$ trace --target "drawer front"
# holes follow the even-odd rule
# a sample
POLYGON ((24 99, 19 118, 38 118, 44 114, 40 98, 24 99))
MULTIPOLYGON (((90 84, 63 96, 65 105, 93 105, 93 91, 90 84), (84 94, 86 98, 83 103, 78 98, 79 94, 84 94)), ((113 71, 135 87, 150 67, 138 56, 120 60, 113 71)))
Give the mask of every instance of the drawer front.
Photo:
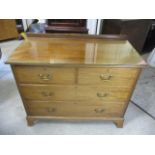
POLYGON ((109 101, 107 102, 114 101, 126 101, 130 93, 130 90, 126 88, 113 87, 93 86, 80 86, 68 85, 64 86, 52 85, 21 85, 21 93, 24 98, 28 100, 40 100, 49 101, 47 100, 56 101, 61 101, 65 100, 70 101, 68 100, 81 101, 92 101, 90 100, 97 101, 109 101))
POLYGON ((99 117, 110 116, 108 117, 114 116, 114 117, 118 116, 122 116, 123 110, 123 106, 122 104, 110 103, 105 103, 104 105, 100 106, 87 106, 83 105, 83 106, 71 104, 72 103, 68 104, 60 103, 59 104, 55 103, 51 103, 31 102, 29 101, 27 110, 28 108, 28 113, 29 115, 44 116, 84 116, 99 117))
POLYGON ((126 102, 120 102, 118 101, 114 102, 98 101, 80 101, 76 100, 72 101, 41 101, 27 100, 26 103, 26 105, 31 106, 36 106, 38 107, 46 105, 50 106, 54 105, 61 106, 105 106, 105 105, 111 108, 120 107, 126 106, 126 102))
POLYGON ((24 98, 30 100, 74 100, 75 98, 75 86, 62 86, 54 85, 50 86, 46 85, 22 85, 20 86, 21 88, 21 93, 23 97, 24 98))
POLYGON ((34 67, 28 66, 16 66, 14 67, 13 68, 14 72, 16 77, 18 81, 18 82, 23 83, 42 83, 47 84, 45 83, 60 84, 73 84, 75 81, 75 70, 72 68, 62 68, 44 67, 38 67, 32 66, 34 67))
POLYGON ((130 90, 126 88, 112 87, 95 86, 79 86, 77 89, 77 99, 79 100, 92 101, 90 100, 97 101, 109 101, 107 102, 112 101, 126 101, 130 93, 130 90))
POLYGON ((109 85, 116 86, 121 86, 130 87, 132 85, 136 78, 138 73, 138 69, 126 68, 80 68, 79 71, 79 76, 78 78, 79 84, 101 84, 109 86, 109 85))

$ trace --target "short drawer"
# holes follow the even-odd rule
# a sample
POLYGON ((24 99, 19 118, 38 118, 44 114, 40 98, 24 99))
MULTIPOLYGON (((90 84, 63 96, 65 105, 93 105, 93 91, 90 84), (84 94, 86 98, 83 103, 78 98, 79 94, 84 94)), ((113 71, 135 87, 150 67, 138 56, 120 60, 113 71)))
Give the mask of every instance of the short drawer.
POLYGON ((15 75, 16 79, 17 77, 18 82, 23 83, 40 83, 49 84, 47 83, 56 84, 73 84, 75 81, 75 72, 74 68, 61 68, 47 67, 29 66, 14 66, 13 68, 15 75))
POLYGON ((79 86, 78 85, 77 92, 77 100, 81 100, 84 101, 82 100, 89 101, 108 101, 106 102, 113 101, 126 101, 128 98, 130 94, 130 89, 126 88, 116 87, 111 87, 95 86, 92 85, 88 86, 83 85, 79 86))
POLYGON ((51 85, 47 86, 49 85, 30 85, 26 84, 28 85, 22 85, 20 86, 21 90, 21 93, 24 99, 31 100, 74 100, 75 98, 75 86, 69 85, 65 86, 51 85))
POLYGON ((133 83, 138 74, 138 69, 132 68, 81 68, 79 69, 78 80, 79 84, 98 84, 117 86, 121 86, 128 87, 132 86, 133 83))
POLYGON ((47 102, 43 104, 39 102, 30 102, 30 100, 27 107, 28 111, 28 114, 33 116, 80 116, 103 117, 107 116, 111 117, 122 116, 123 112, 123 108, 124 108, 122 104, 110 103, 112 104, 107 103, 101 106, 88 106, 82 105, 84 106, 74 105, 61 103, 57 104, 48 102, 50 103, 47 103, 47 102))

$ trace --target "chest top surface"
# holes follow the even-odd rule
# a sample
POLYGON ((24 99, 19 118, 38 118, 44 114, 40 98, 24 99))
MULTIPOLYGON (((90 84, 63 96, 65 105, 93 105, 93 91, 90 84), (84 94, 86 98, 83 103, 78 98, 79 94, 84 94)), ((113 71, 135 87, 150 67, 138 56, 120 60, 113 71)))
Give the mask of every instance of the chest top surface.
POLYGON ((140 56, 130 43, 126 40, 121 38, 116 38, 104 36, 98 36, 89 37, 89 35, 49 35, 35 35, 34 36, 30 36, 27 40, 23 41, 15 50, 9 58, 6 63, 12 64, 37 65, 43 64, 48 65, 103 65, 118 66, 116 65, 124 66, 122 65, 133 66, 139 66, 137 67, 144 66, 146 63, 140 56))

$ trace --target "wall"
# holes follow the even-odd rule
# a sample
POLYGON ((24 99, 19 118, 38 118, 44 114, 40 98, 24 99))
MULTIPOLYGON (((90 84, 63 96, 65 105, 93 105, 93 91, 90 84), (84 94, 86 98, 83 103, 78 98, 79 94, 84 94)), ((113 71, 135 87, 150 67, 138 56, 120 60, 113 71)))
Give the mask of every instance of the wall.
POLYGON ((96 34, 97 26, 97 19, 88 19, 87 22, 87 28, 89 29, 88 33, 91 34, 96 34))

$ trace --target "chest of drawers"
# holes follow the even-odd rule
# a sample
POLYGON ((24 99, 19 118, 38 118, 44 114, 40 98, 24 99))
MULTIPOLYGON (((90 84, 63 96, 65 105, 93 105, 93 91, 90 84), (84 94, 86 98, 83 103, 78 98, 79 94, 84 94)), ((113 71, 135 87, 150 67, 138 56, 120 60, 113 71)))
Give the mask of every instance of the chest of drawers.
POLYGON ((7 63, 11 64, 12 69, 26 111, 28 125, 32 125, 36 120, 45 119, 67 119, 90 120, 107 120, 112 121, 119 127, 123 127, 124 115, 126 110, 131 96, 142 67, 145 66, 145 63, 128 41, 121 36, 97 36, 81 35, 55 34, 51 35, 30 34, 27 40, 22 43, 13 53, 8 59, 7 63))

